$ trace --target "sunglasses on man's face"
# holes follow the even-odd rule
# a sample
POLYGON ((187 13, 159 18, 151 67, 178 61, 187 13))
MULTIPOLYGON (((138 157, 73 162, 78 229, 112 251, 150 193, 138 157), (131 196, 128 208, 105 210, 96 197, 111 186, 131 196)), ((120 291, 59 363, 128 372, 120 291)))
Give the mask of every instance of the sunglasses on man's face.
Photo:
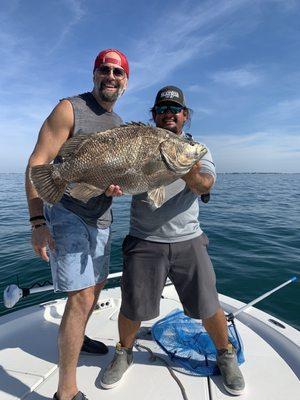
POLYGON ((185 107, 179 106, 174 106, 167 105, 163 106, 155 106, 155 112, 158 114, 167 114, 165 113, 169 112, 173 114, 177 114, 181 112, 184 108, 185 107))
POLYGON ((124 70, 120 68, 116 67, 111 67, 103 65, 98 68, 97 69, 97 70, 100 75, 101 76, 105 76, 110 75, 111 71, 113 72, 113 75, 115 79, 124 79, 126 74, 124 70))

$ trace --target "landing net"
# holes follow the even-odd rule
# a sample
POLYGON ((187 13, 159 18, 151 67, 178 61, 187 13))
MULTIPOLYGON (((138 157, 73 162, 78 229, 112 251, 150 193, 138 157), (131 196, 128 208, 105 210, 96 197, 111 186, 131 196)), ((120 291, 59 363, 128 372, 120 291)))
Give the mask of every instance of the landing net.
MULTIPOLYGON (((217 375, 219 372, 216 362, 216 357, 217 351, 211 339, 201 323, 197 320, 192 319, 188 317, 180 310, 174 310, 165 317, 154 324, 152 328, 152 336, 165 353, 169 356, 175 369, 188 374, 202 376, 217 375)), ((237 331, 235 325, 231 324, 228 327, 229 340, 236 350, 239 365, 244 362, 243 345, 240 336, 237 331)))

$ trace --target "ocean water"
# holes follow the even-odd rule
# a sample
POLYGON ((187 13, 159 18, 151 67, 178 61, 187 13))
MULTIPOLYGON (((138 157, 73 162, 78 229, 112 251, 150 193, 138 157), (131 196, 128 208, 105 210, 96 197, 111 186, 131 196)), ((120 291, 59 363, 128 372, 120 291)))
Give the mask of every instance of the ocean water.
MULTIPOLYGON (((209 250, 217 276, 218 292, 243 301, 248 302, 294 276, 300 277, 300 174, 219 174, 208 205, 201 203, 199 216, 202 228, 210 239, 209 250)), ((51 280, 50 268, 48 264, 35 256, 31 247, 26 198, 24 190, 24 174, 0 174, 0 315, 62 296, 51 292, 31 295, 19 301, 12 310, 5 309, 2 298, 4 289, 8 284, 15 283, 22 287, 29 287, 36 283, 51 280)), ((259 303, 257 307, 300 329, 300 283, 291 284, 259 303)), ((125 196, 114 200, 114 213, 111 272, 122 271, 121 249, 122 238, 128 233, 130 197, 125 196)))

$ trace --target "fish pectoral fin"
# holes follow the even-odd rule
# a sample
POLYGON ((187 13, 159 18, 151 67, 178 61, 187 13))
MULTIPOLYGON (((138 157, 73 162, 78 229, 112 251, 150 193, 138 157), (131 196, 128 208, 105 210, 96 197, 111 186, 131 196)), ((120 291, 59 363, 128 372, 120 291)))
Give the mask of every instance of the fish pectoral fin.
POLYGON ((75 183, 74 186, 69 189, 69 192, 71 196, 77 199, 86 203, 87 202, 93 197, 95 197, 101 195, 104 191, 92 185, 85 183, 75 183))
POLYGON ((148 192, 148 199, 150 200, 151 204, 158 208, 162 205, 165 199, 165 187, 163 186, 160 187, 152 190, 148 192))
POLYGON ((65 142, 59 151, 58 156, 62 158, 62 159, 66 159, 72 155, 76 154, 84 143, 89 139, 89 135, 85 134, 78 134, 73 137, 72 137, 65 142))

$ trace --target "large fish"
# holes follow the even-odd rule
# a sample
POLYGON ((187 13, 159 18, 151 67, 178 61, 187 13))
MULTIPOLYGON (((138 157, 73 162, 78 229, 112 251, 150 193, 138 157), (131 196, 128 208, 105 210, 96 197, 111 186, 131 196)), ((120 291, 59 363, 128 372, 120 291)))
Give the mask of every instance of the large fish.
POLYGON ((165 194, 164 186, 168 185, 187 173, 195 163, 203 157, 207 150, 203 145, 183 138, 167 130, 140 123, 131 123, 102 132, 88 134, 79 134, 66 141, 59 153, 61 163, 35 166, 30 169, 30 178, 40 198, 49 203, 55 203, 60 200, 67 187, 70 194, 74 197, 85 202, 92 197, 100 195, 112 184, 119 185, 124 194, 136 194, 148 192, 149 201, 157 208, 164 202, 165 194))

